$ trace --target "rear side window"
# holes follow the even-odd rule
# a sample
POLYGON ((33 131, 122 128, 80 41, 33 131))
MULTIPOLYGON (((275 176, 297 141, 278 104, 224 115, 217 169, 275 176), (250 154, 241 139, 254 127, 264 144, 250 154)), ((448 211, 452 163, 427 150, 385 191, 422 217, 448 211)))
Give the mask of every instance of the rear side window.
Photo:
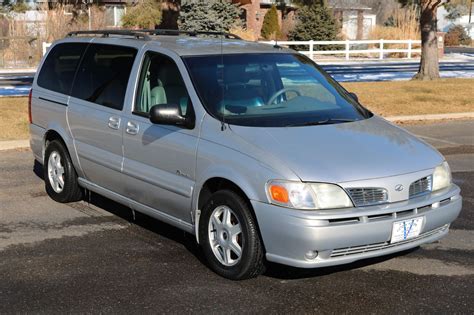
POLYGON ((124 98, 132 67, 137 51, 133 48, 113 45, 91 44, 87 50, 78 71, 73 87, 72 96, 91 102, 111 108, 119 110, 123 109, 124 98))
POLYGON ((37 84, 41 87, 57 92, 65 94, 69 94, 71 89, 72 84, 76 70, 82 55, 88 44, 86 43, 65 43, 54 46, 44 62, 39 74, 37 84))

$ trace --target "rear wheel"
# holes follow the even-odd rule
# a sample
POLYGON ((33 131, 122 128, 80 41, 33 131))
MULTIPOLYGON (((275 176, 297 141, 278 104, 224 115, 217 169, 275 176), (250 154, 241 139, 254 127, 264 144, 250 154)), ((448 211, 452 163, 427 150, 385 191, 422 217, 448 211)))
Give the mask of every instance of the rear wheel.
POLYGON ((45 153, 45 157, 43 167, 46 192, 55 201, 63 203, 81 200, 82 198, 82 191, 78 184, 77 175, 68 152, 61 141, 55 140, 48 143, 45 153))
POLYGON ((202 248, 209 265, 215 272, 224 277, 235 280, 240 280, 255 277, 264 272, 264 265, 263 248, 258 231, 257 225, 246 200, 234 192, 229 190, 220 190, 212 195, 207 204, 203 207, 199 227, 199 238, 202 243, 202 248))

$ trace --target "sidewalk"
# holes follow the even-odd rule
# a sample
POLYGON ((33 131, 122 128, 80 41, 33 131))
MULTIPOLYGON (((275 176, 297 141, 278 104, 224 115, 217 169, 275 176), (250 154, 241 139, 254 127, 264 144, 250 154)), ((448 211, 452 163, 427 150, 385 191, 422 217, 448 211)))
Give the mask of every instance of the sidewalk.
POLYGON ((29 148, 30 144, 29 145, 29 140, 8 140, 6 141, 0 141, 0 151, 15 149, 25 148, 29 148))

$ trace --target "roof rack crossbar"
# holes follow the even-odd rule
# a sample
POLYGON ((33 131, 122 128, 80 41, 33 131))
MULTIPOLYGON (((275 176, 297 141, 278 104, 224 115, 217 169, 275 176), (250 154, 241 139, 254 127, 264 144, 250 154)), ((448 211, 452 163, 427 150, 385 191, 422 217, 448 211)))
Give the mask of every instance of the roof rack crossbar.
POLYGON ((68 32, 67 37, 77 36, 84 35, 102 35, 102 37, 108 37, 111 35, 130 36, 137 39, 150 40, 150 37, 145 33, 140 31, 132 30, 92 30, 88 31, 78 31, 68 32))
POLYGON ((130 36, 139 39, 150 40, 149 35, 163 35, 176 36, 181 34, 190 36, 194 37, 200 35, 205 35, 222 36, 229 39, 234 39, 241 40, 242 38, 234 34, 225 32, 207 31, 187 31, 183 30, 163 29, 143 29, 139 30, 101 30, 79 31, 75 31, 67 33, 67 37, 77 36, 84 35, 102 35, 102 37, 108 37, 112 35, 130 36))

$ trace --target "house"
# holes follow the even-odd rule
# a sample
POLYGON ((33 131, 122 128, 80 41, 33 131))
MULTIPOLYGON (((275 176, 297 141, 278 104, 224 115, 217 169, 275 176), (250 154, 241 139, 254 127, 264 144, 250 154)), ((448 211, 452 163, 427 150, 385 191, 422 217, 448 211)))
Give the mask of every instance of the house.
MULTIPOLYGON (((94 4, 104 7, 105 11, 105 19, 107 27, 111 28, 120 26, 121 18, 126 11, 126 6, 137 1, 138 0, 24 0, 24 3, 28 5, 32 10, 25 13, 30 17, 38 16, 41 20, 42 16, 32 12, 43 6, 51 7, 57 4, 64 4, 66 12, 70 9, 73 4, 75 6, 80 5, 84 6, 84 10, 87 10, 87 4, 94 4)), ((20 20, 25 20, 25 17, 21 14, 17 14, 15 19, 20 20)), ((3 0, 0 0, 0 5, 3 5, 3 0)), ((28 18, 26 19, 30 22, 35 22, 28 18)), ((16 1, 11 1, 9 2, 13 3, 16 1)), ((40 23, 40 20, 36 21, 40 23)))
POLYGON ((354 40, 368 39, 371 29, 376 26, 376 14, 371 13, 373 9, 369 6, 362 3, 356 0, 329 0, 328 4, 332 9, 336 18, 342 26, 342 33, 347 39, 354 40))
POLYGON ((290 0, 232 0, 232 2, 239 5, 242 10, 240 18, 242 23, 242 26, 248 30, 253 31, 255 38, 260 37, 263 20, 265 15, 272 5, 276 6, 278 10, 279 23, 283 30, 291 28, 294 24, 295 11, 298 7, 290 0))
MULTIPOLYGON (((357 0, 329 0, 328 5, 333 11, 335 16, 339 21, 342 27, 342 31, 346 38, 351 39, 364 39, 368 38, 370 31, 376 24, 376 14, 372 13, 373 9, 371 6, 362 4, 357 0)), ((242 10, 241 19, 244 27, 254 32, 256 37, 260 36, 264 16, 273 4, 277 6, 279 19, 283 32, 292 28, 295 23, 295 13, 298 7, 294 1, 288 0, 233 0, 234 3, 238 4, 242 10)))

